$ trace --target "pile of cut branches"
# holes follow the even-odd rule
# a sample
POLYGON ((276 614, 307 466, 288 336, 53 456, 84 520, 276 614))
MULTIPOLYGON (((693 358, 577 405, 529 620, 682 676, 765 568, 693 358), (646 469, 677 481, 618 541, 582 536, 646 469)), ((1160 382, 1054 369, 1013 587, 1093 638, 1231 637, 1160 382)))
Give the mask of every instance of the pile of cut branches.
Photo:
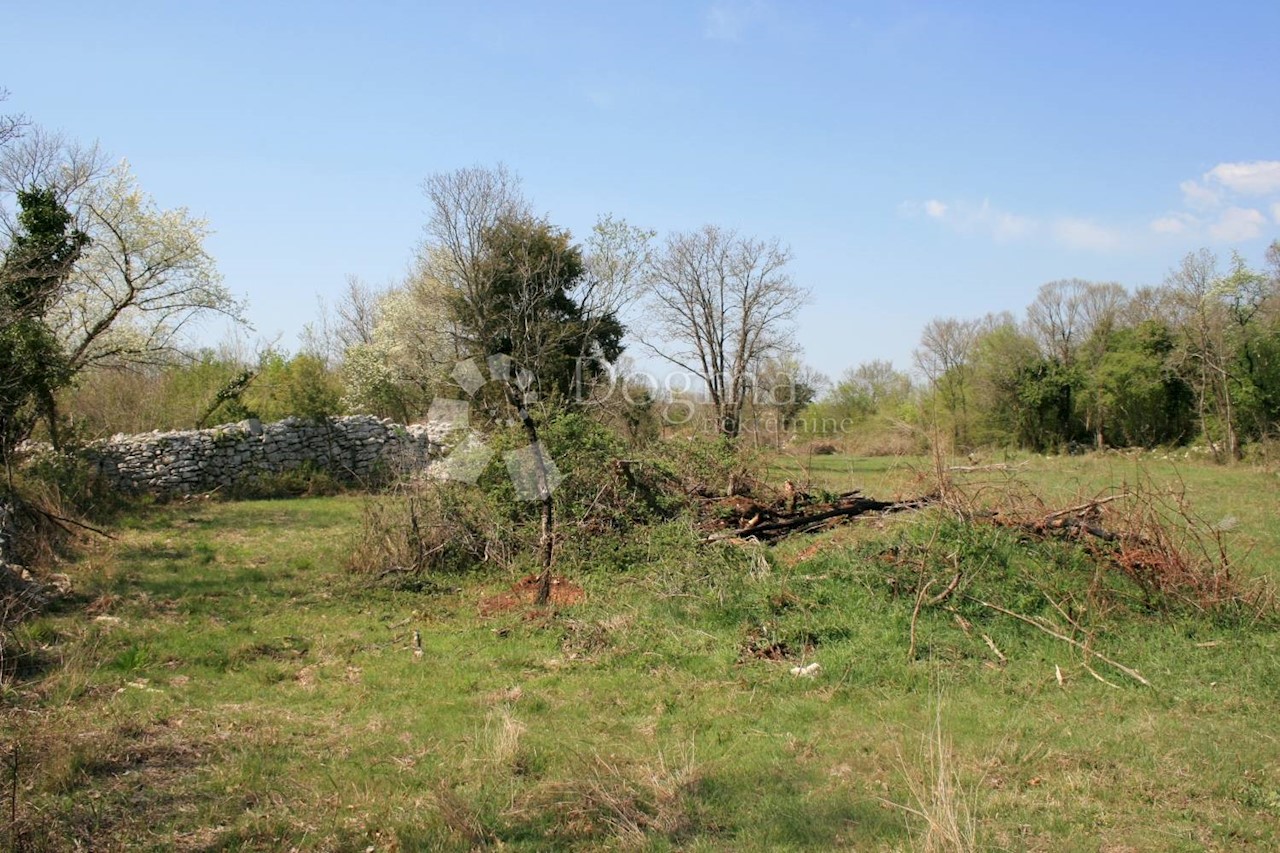
POLYGON ((1151 597, 1177 601, 1205 612, 1241 605, 1258 612, 1265 608, 1268 589, 1258 584, 1249 589, 1238 581, 1224 535, 1231 526, 1230 519, 1211 524, 1192 511, 1181 490, 1157 490, 1141 483, 1133 488, 1054 511, 999 511, 974 513, 970 519, 1015 529, 1035 538, 1064 538, 1077 540, 1101 562, 1122 571, 1151 597))
POLYGON ((708 542, 742 539, 773 543, 794 533, 806 533, 824 530, 858 516, 874 515, 881 516, 904 511, 920 509, 933 503, 934 499, 929 496, 904 501, 885 501, 863 496, 859 489, 821 499, 796 490, 789 482, 774 499, 766 503, 746 496, 735 496, 707 501, 702 506, 702 522, 708 542))

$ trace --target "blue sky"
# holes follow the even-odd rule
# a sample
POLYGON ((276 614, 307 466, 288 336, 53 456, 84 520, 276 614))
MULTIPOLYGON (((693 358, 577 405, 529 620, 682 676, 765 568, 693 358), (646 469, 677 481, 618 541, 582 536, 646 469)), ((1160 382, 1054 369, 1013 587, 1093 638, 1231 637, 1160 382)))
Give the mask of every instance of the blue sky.
POLYGON ((12 93, 5 108, 129 159, 142 184, 163 206, 185 206, 211 220, 211 245, 229 287, 248 298, 256 333, 294 347, 299 328, 317 315, 317 295, 334 300, 349 272, 381 284, 403 274, 426 218, 420 182, 431 172, 502 162, 521 175, 536 208, 580 236, 606 211, 661 232, 713 223, 784 241, 794 249, 793 277, 814 292, 798 328, 807 361, 832 376, 864 359, 889 358, 906 368, 921 327, 929 318, 1023 309, 1043 282, 1068 277, 1153 285, 1192 248, 1238 249, 1255 264, 1280 232, 1280 63, 1274 58, 1280 3, 812 3, 777 0, 721 0, 709 3, 105 3, 10 4, 0 17, 0 85, 12 93))

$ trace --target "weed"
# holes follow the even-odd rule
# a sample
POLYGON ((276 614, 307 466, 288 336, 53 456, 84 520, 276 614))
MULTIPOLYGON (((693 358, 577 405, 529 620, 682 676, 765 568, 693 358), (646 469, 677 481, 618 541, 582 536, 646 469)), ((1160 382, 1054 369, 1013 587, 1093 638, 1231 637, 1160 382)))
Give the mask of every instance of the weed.
POLYGON ((192 553, 197 562, 203 565, 208 565, 214 562, 217 557, 217 550, 215 546, 208 542, 204 541, 198 541, 192 547, 192 553))
POLYGON ((696 792, 701 772, 690 749, 675 762, 669 762, 664 754, 638 760, 612 755, 606 757, 596 753, 585 759, 570 774, 570 780, 545 784, 535 788, 513 806, 512 815, 519 816, 534 812, 551 815, 554 821, 551 834, 564 840, 609 841, 631 847, 639 846, 655 839, 678 841, 697 828, 696 792))
POLYGON ((132 674, 147 667, 151 660, 151 654, 145 645, 132 645, 118 654, 110 663, 110 667, 125 674, 132 674))
POLYGON ((941 702, 936 705, 932 728, 922 737, 917 757, 910 760, 900 756, 901 772, 910 793, 910 803, 891 803, 915 819, 911 832, 915 849, 928 853, 968 853, 979 849, 976 812, 977 785, 965 790, 958 771, 953 747, 943 728, 941 702))
POLYGON ((322 497, 340 494, 351 487, 349 479, 344 481, 340 473, 311 462, 306 462, 301 465, 282 471, 265 471, 240 479, 224 495, 233 500, 262 500, 307 497, 322 497))
POLYGON ((474 488, 431 480, 421 479, 402 484, 389 494, 370 497, 366 501, 362 525, 348 561, 349 570, 381 578, 438 572, 453 573, 469 571, 487 563, 503 567, 510 566, 522 544, 514 524, 503 517, 484 492, 474 488))

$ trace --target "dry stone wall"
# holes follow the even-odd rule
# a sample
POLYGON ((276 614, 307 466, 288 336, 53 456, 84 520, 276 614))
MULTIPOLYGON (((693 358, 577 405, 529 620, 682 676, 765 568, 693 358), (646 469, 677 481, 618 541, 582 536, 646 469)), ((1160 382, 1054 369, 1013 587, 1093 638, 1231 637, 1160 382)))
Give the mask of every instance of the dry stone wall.
POLYGON ((119 435, 93 445, 87 454, 99 472, 112 486, 126 492, 175 495, 202 493, 309 466, 330 472, 342 479, 357 482, 372 480, 387 472, 424 467, 441 453, 442 427, 430 425, 405 426, 371 416, 349 416, 317 421, 293 417, 266 425, 255 419, 201 430, 119 435))

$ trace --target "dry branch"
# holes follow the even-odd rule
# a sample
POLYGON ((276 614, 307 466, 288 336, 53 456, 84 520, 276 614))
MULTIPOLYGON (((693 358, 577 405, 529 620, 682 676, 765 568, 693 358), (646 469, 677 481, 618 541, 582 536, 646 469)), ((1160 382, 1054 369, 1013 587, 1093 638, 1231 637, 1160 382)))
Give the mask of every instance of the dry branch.
POLYGON ((1077 648, 1087 655, 1091 655, 1125 674, 1145 686, 1151 687, 1151 683, 1135 670, 1117 662, 1088 647, 1087 645, 1050 628, 1034 619, 980 599, 966 596, 970 600, 982 606, 1011 617, 1030 625, 1051 636, 1067 643, 1077 648))
POLYGON ((937 606, 941 604, 955 592, 959 585, 962 578, 962 572, 957 570, 956 574, 944 590, 937 595, 931 598, 926 603, 928 607, 937 606))
POLYGON ((747 538, 765 542, 772 542, 794 532, 804 532, 824 526, 833 519, 842 519, 870 513, 879 513, 883 515, 925 507, 932 502, 928 497, 905 501, 883 501, 860 497, 855 492, 840 496, 834 503, 789 517, 763 522, 753 519, 743 526, 735 529, 714 533, 707 537, 708 542, 747 538))
POLYGON ((1080 516, 1090 512, 1099 507, 1117 500, 1128 498, 1133 495, 1129 492, 1124 492, 1104 498, 1095 499, 1079 505, 1052 512, 1045 516, 1045 521, 1065 516, 1080 516))

